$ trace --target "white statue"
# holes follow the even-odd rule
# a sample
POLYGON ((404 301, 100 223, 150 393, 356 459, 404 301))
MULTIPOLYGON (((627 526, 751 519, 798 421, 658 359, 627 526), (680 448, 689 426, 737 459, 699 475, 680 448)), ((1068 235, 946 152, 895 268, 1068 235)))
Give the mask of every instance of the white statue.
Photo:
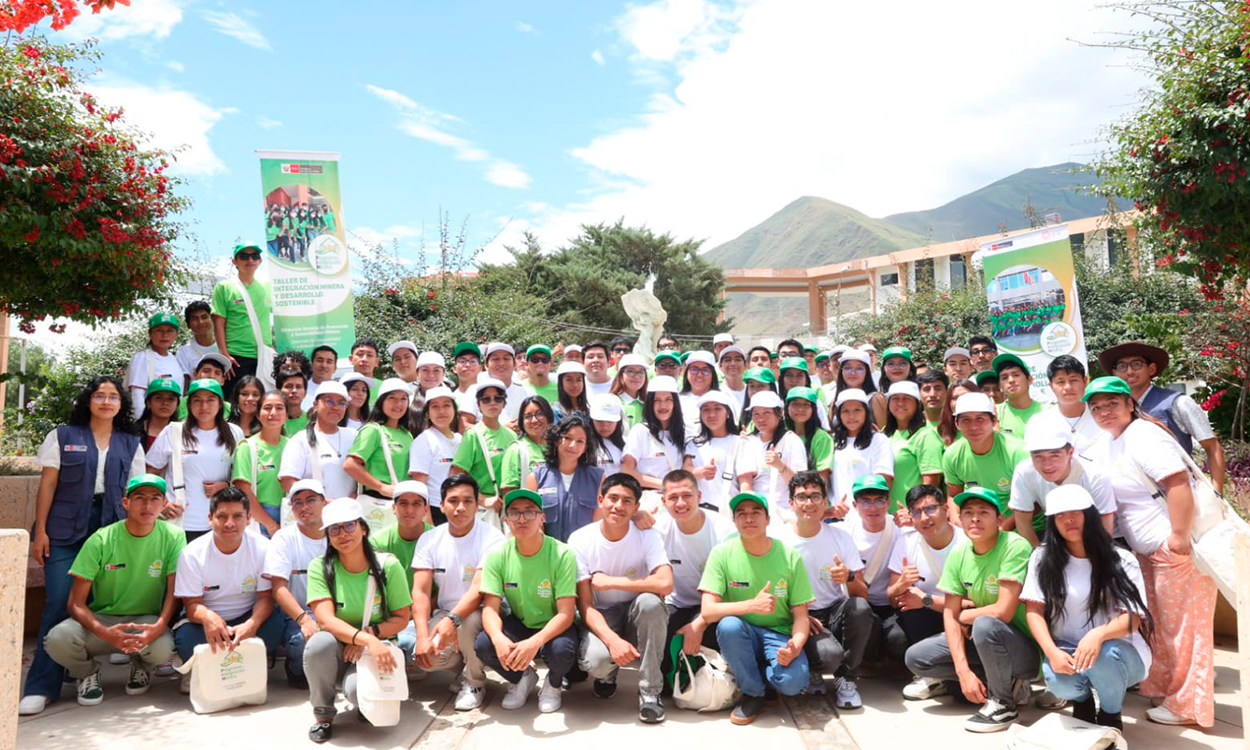
POLYGON ((667 315, 660 302, 648 289, 634 289, 621 296, 621 300, 625 311, 631 320, 634 328, 639 331, 638 340, 633 349, 633 353, 640 355, 650 364, 656 352, 655 346, 667 320, 667 315))

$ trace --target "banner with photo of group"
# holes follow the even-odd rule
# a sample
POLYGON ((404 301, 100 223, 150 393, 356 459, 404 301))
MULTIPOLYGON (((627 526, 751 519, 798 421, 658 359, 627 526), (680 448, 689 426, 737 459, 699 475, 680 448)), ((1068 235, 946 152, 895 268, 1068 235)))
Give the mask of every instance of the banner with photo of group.
POLYGON ((1081 319, 1072 252, 1067 224, 1062 224, 984 243, 979 252, 985 279, 991 331, 1000 352, 1016 354, 1030 366, 1033 378, 1031 394, 1036 401, 1053 402, 1053 395, 1049 388, 1047 367, 1055 357, 1071 354, 1088 367, 1086 345, 1081 319))
POLYGON ((320 152, 257 151, 261 165, 263 208, 266 233, 265 268, 271 281, 276 347, 278 351, 301 350, 307 353, 322 343, 334 347, 340 357, 347 357, 355 337, 354 313, 349 255, 345 238, 338 168, 340 154, 320 152))

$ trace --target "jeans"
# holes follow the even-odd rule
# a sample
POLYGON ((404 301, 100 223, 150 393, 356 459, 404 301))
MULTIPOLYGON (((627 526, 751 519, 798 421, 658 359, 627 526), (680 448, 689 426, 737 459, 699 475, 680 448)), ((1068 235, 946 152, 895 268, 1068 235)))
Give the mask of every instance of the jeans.
MULTIPOLYGON (((576 665, 578 650, 578 629, 572 623, 567 630, 557 635, 542 646, 538 653, 548 666, 548 684, 558 687, 562 684, 563 679, 576 665)), ((500 661, 494 645, 487 633, 483 631, 477 635, 474 649, 483 664, 492 668, 511 684, 515 684, 519 682, 524 672, 504 669, 500 661)), ((502 633, 513 642, 524 640, 540 631, 528 628, 516 616, 508 615, 502 618, 502 633)))
MULTIPOLYGON (((269 505, 261 503, 261 508, 270 518, 281 526, 281 505, 269 505)), ((266 538, 271 538, 268 530, 262 525, 258 524, 260 534, 266 538)))
POLYGON ((872 630, 872 612, 866 600, 856 597, 849 597, 841 600, 826 608, 808 611, 810 616, 820 621, 825 627, 825 631, 810 636, 804 649, 808 659, 810 672, 815 675, 825 672, 853 677, 863 658, 872 630))
MULTIPOLYGON (((672 660, 672 641, 679 630, 692 622, 700 613, 702 608, 698 605, 681 608, 671 604, 665 604, 668 614, 667 639, 662 661, 661 672, 667 677, 673 669, 672 660)), ((714 650, 719 650, 719 646, 716 640, 716 628, 712 626, 707 626, 704 631, 701 645, 714 650)))
MULTIPOLYGON (((1007 707, 1014 708, 1013 685, 1016 679, 1030 680, 1037 676, 1040 659, 1039 649, 1030 638, 1010 624, 991 616, 981 616, 974 621, 971 640, 965 642, 965 651, 968 664, 976 672, 983 674, 986 689, 989 695, 1007 707)), ((940 633, 915 644, 906 651, 905 663, 913 675, 953 683, 958 693, 958 677, 945 633, 940 633)))
POLYGON ((871 631, 865 649, 865 657, 874 662, 889 658, 903 660, 909 644, 905 633, 899 621, 899 612, 889 605, 870 605, 871 631))
POLYGON ((911 610, 899 611, 897 620, 905 636, 908 646, 913 645, 927 638, 944 632, 944 626, 943 615, 941 611, 925 608, 911 610))
MULTIPOLYGON (((1099 654, 1094 663, 1084 672, 1071 675, 1054 673, 1048 659, 1043 663, 1043 671, 1047 687, 1055 696, 1075 701, 1089 700, 1096 692, 1101 711, 1108 713, 1120 713, 1127 688, 1145 679, 1146 669, 1140 656, 1131 643, 1124 639, 1113 639, 1103 643, 1099 654)), ((1075 644, 1059 640, 1056 644, 1062 648, 1075 648, 1075 644)))
POLYGON ((310 699, 315 717, 320 721, 331 721, 337 712, 335 704, 336 686, 341 678, 344 697, 354 705, 358 705, 356 665, 347 663, 343 657, 344 645, 327 631, 321 629, 308 639, 303 655, 303 670, 309 685, 310 699))
POLYGON ((777 661, 776 652, 788 642, 790 636, 754 625, 737 616, 728 616, 717 622, 717 638, 722 653, 744 696, 763 697, 766 688, 765 681, 782 694, 790 696, 797 695, 808 685, 809 673, 807 655, 801 651, 790 664, 783 666, 777 661))
MULTIPOLYGON (((85 679, 100 668, 94 660, 98 657, 122 652, 107 642, 91 633, 76 620, 67 619, 52 629, 47 638, 45 645, 51 657, 66 669, 72 678, 85 679)), ((146 669, 150 671, 169 660, 174 652, 174 640, 169 631, 165 630, 150 644, 135 655, 146 669)), ((122 623, 152 624, 158 620, 158 615, 116 616, 96 614, 95 618, 106 627, 122 623)))
MULTIPOLYGON (((432 666, 428 669, 417 665, 423 671, 450 671, 454 673, 463 671, 463 682, 475 687, 484 687, 486 682, 484 666, 475 649, 477 635, 482 632, 481 613, 480 608, 463 618, 460 626, 456 628, 457 638, 457 649, 444 642, 436 652, 432 666)), ((410 623, 408 627, 399 634, 400 647, 404 652, 407 661, 412 662, 416 643, 415 624, 410 623), (408 644, 404 643, 407 638, 412 639, 408 644)), ((447 610, 437 609, 432 614, 428 624, 428 632, 432 632, 436 626, 449 616, 447 610)))
POLYGON ((306 646, 306 640, 299 624, 284 613, 278 612, 275 606, 275 616, 281 616, 283 623, 283 627, 280 644, 286 646, 287 654, 284 664, 285 671, 288 677, 304 678, 303 656, 306 646))
MULTIPOLYGON (((651 593, 639 593, 633 600, 597 609, 613 632, 635 645, 641 654, 638 660, 640 674, 639 691, 641 695, 658 695, 663 687, 662 659, 667 643, 668 611, 661 597, 651 593)), ((595 634, 583 625, 584 630, 579 651, 579 666, 596 680, 614 682, 620 667, 614 661, 606 644, 595 634)))
MULTIPOLYGON (((197 646, 208 642, 202 625, 187 621, 174 629, 173 633, 178 653, 184 663, 190 659, 197 646)), ((268 654, 272 656, 280 645, 284 629, 284 615, 276 606, 268 619, 259 626, 256 636, 263 640, 268 654)), ((229 626, 239 625, 251 617, 251 610, 225 623, 229 626)))

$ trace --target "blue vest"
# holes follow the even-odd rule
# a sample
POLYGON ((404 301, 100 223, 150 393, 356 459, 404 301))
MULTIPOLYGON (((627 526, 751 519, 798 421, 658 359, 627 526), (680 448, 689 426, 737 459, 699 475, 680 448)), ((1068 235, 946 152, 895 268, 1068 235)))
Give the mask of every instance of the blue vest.
POLYGON ((566 543, 572 532, 592 522, 597 505, 598 493, 603 474, 601 467, 577 465, 569 490, 565 490, 561 474, 556 467, 544 463, 535 467, 533 473, 538 486, 538 493, 542 498, 545 517, 544 534, 566 543))
POLYGON ((1177 391, 1156 386, 1152 386, 1140 404, 1141 409, 1148 414, 1164 423, 1185 451, 1192 455, 1194 446, 1192 436, 1178 423, 1173 418, 1172 409, 1176 400, 1181 394, 1177 391))
MULTIPOLYGON (((57 484, 47 518, 46 529, 51 543, 57 545, 70 545, 81 541, 90 534, 89 519, 92 506, 99 454, 92 431, 88 426, 61 426, 56 429, 60 450, 60 467, 57 484)), ((104 470, 104 498, 101 509, 101 527, 126 519, 121 502, 133 459, 140 442, 139 435, 121 433, 115 430, 112 434, 104 470)))

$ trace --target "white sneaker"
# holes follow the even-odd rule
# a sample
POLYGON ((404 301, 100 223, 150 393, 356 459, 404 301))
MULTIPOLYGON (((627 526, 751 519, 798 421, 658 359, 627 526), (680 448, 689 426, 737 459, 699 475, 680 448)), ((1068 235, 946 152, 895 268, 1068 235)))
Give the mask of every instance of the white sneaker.
POLYGON ((903 694, 906 699, 913 700, 926 700, 947 694, 946 684, 940 680, 921 677, 915 677, 913 681, 903 688, 903 694))
POLYGON ((511 686, 501 703, 501 708, 509 710, 519 709, 524 706, 530 694, 538 682, 538 673, 530 666, 523 674, 519 682, 511 686))
POLYGON ((562 704, 561 687, 551 685, 549 681, 545 681, 539 692, 538 701, 538 708, 541 713, 551 713, 560 709, 562 704))
POLYGON ((460 711, 467 711, 476 709, 482 706, 485 700, 485 687, 476 687, 466 683, 461 686, 454 703, 455 710, 460 711))
POLYGON ((180 687, 179 689, 181 694, 188 695, 191 693, 191 681, 193 672, 189 672, 181 676, 180 687))
POLYGON ((1189 718, 1180 716, 1173 713, 1166 707, 1160 705, 1146 710, 1146 716, 1151 722, 1168 725, 1185 725, 1196 724, 1196 720, 1189 718))
POLYGON ((131 655, 120 652, 109 654, 108 661, 110 665, 126 665, 130 664, 132 659, 131 655))
POLYGON ((455 676, 448 686, 448 691, 457 695, 461 690, 464 684, 463 679, 463 672, 455 676))
POLYGON ((857 709, 862 707, 862 699, 858 690, 855 680, 844 677, 837 677, 835 680, 835 707, 843 709, 857 709))
POLYGON ((40 714, 46 708, 50 701, 46 696, 38 695, 27 695, 20 700, 19 705, 19 715, 23 716, 40 714))

